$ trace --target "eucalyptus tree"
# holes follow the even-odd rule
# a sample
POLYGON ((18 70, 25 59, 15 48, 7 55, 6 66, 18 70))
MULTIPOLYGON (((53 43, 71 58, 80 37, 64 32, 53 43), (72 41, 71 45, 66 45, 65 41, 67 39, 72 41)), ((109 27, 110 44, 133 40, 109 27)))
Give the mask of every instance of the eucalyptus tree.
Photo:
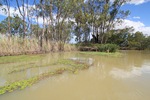
POLYGON ((36 18, 36 22, 37 24, 36 25, 32 24, 31 23, 31 27, 30 30, 34 31, 34 32, 30 32, 32 33, 36 33, 35 32, 35 28, 36 30, 37 28, 36 32, 38 32, 34 35, 39 39, 39 44, 41 48, 42 51, 44 36, 46 28, 46 24, 45 21, 47 14, 46 16, 46 12, 45 7, 46 9, 45 5, 45 3, 46 5, 45 0, 41 0, 37 1, 39 0, 34 0, 33 5, 35 6, 31 7, 30 12, 31 15, 34 16, 35 20, 36 18), (42 20, 42 24, 39 24, 39 20, 42 19, 41 22, 42 20), (43 28, 40 28, 41 27, 43 28))
POLYGON ((8 23, 7 28, 7 32, 10 38, 11 36, 11 31, 10 18, 11 14, 10 16, 10 5, 12 0, 1 0, 0 3, 0 7, 1 5, 2 9, 4 12, 5 13, 7 14, 7 18, 8 20, 7 25, 8 23), (3 4, 4 6, 2 7, 3 4), (6 5, 7 6, 5 6, 5 5, 6 5))
POLYGON ((23 24, 24 24, 22 20, 19 16, 10 17, 12 16, 10 16, 6 18, 0 23, 1 28, 0 26, 0 32, 4 34, 6 34, 8 29, 8 19, 10 22, 10 27, 11 25, 10 30, 12 34, 13 35, 22 35, 18 33, 22 33, 23 31, 23 24))
POLYGON ((33 2, 33 6, 31 7, 30 7, 29 11, 29 15, 31 18, 30 29, 30 33, 35 36, 37 36, 35 37, 39 39, 40 42, 40 35, 41 35, 39 30, 40 28, 39 22, 39 18, 42 16, 41 13, 41 8, 39 4, 40 3, 36 1, 38 0, 34 0, 33 2))
POLYGON ((90 15, 88 19, 89 25, 91 26, 92 30, 92 35, 95 41, 95 43, 106 43, 111 30, 113 29, 116 23, 121 22, 121 20, 125 18, 129 15, 129 11, 125 11, 120 9, 121 6, 128 1, 130 0, 112 0, 114 1, 110 0, 86 0, 86 2, 85 2, 88 8, 87 11, 90 15))
POLYGON ((47 24, 46 33, 47 39, 48 37, 51 41, 55 41, 55 30, 54 23, 55 25, 54 20, 54 9, 53 11, 54 0, 45 0, 46 3, 45 4, 46 15, 48 16, 46 19, 47 24))
POLYGON ((38 39, 40 35, 40 32, 42 32, 42 28, 40 28, 40 26, 36 24, 32 24, 30 27, 30 32, 31 30, 30 35, 38 39))
POLYGON ((40 4, 38 5, 39 9, 39 16, 42 17, 43 25, 42 24, 43 28, 42 26, 42 32, 40 36, 40 45, 42 50, 43 44, 43 40, 45 32, 46 26, 45 19, 46 15, 45 6, 45 0, 40 0, 40 4))
POLYGON ((87 7, 84 2, 84 0, 78 0, 78 3, 76 3, 76 8, 73 13, 74 13, 75 24, 74 25, 74 34, 76 37, 76 41, 79 42, 83 42, 84 40, 84 42, 88 40, 87 38, 89 35, 89 30, 90 30, 87 21, 88 23, 89 18, 88 20, 88 13, 86 11, 86 7, 87 7))
MULTIPOLYGON (((72 17, 72 13, 74 9, 74 4, 79 0, 71 0, 73 1, 67 0, 39 0, 39 2, 35 0, 35 7, 32 12, 37 18, 37 25, 39 25, 42 29, 42 33, 40 33, 40 44, 42 48, 42 43, 43 39, 44 39, 56 42, 57 41, 61 42, 60 43, 60 44, 64 44, 66 39, 64 38, 65 34, 69 34, 65 32, 69 29, 68 28, 64 27, 69 25, 71 17, 72 17), (40 18, 41 19, 42 17, 42 22, 43 22, 40 26, 38 23, 38 19, 40 18)), ((71 26, 70 29, 72 29, 71 26)))
MULTIPOLYGON (((19 11, 20 14, 18 14, 22 17, 23 23, 23 31, 22 35, 23 39, 24 39, 29 26, 29 23, 26 23, 26 19, 29 19, 26 17, 30 17, 27 15, 29 14, 29 10, 28 5, 29 7, 29 1, 27 0, 18 0, 20 1, 16 0, 15 0, 17 5, 17 7, 19 11)), ((20 32, 20 34, 21 34, 21 33, 20 32)))
POLYGON ((56 17, 55 18, 55 22, 56 22, 55 24, 56 28, 55 26, 56 31, 56 35, 57 39, 60 43, 60 48, 61 46, 60 50, 63 49, 64 43, 65 41, 63 40, 67 40, 63 37, 66 33, 65 34, 65 29, 64 25, 66 24, 70 24, 69 23, 73 14, 73 12, 76 7, 76 5, 74 4, 78 3, 78 0, 55 0, 53 6, 54 11, 55 11, 54 13, 56 17))
POLYGON ((55 12, 54 13, 56 17, 55 18, 55 23, 56 21, 55 25, 57 26, 56 29, 57 32, 55 33, 58 34, 58 41, 62 41, 62 37, 63 33, 62 28, 63 28, 63 24, 69 21, 71 16, 72 16, 73 13, 72 13, 75 7, 74 4, 78 1, 76 0, 55 0, 54 3, 53 7, 55 12))
POLYGON ((128 47, 130 40, 131 34, 132 34, 134 30, 133 27, 128 27, 128 28, 113 30, 109 31, 111 32, 111 34, 108 38, 108 39, 107 43, 116 44, 121 47, 128 47))
POLYGON ((130 36, 128 38, 129 42, 129 46, 130 48, 139 49, 139 50, 144 49, 144 45, 146 48, 145 41, 146 38, 145 35, 141 32, 138 31, 132 34, 130 34, 130 36))

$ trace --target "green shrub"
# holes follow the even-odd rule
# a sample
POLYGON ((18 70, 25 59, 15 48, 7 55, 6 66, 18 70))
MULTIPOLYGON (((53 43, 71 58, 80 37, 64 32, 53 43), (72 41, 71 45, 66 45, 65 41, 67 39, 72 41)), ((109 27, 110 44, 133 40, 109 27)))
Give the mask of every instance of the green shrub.
POLYGON ((129 47, 132 51, 132 49, 135 50, 140 50, 142 47, 140 42, 136 42, 132 41, 134 42, 129 42, 129 47))
POLYGON ((85 47, 86 46, 91 47, 96 44, 88 43, 77 43, 76 46, 79 47, 85 47))
POLYGON ((97 52, 97 50, 101 52, 117 52, 115 51, 119 49, 119 46, 115 44, 98 44, 86 43, 82 43, 78 44, 80 43, 76 44, 76 46, 80 49, 78 50, 85 51, 90 51, 90 48, 95 48, 96 50, 97 52), (88 49, 89 48, 89 50, 85 50, 88 49))
POLYGON ((98 51, 103 52, 116 52, 116 49, 117 51, 119 47, 115 44, 101 44, 99 45, 98 46, 98 51))

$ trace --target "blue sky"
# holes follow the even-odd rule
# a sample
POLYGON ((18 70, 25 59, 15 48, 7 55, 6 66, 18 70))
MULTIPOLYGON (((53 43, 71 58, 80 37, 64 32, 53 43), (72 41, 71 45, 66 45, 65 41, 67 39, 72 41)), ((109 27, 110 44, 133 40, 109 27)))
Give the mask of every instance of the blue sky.
POLYGON ((126 10, 130 10, 131 13, 128 18, 130 20, 136 21, 140 21, 144 23, 146 26, 150 26, 150 11, 149 13, 150 9, 150 1, 148 2, 137 5, 133 4, 127 4, 123 6, 122 5, 122 9, 126 10))
POLYGON ((115 27, 117 28, 121 28, 128 27, 128 26, 131 27, 133 26, 135 30, 135 32, 138 31, 140 31, 147 35, 150 35, 150 0, 131 0, 130 2, 122 6, 121 9, 125 10, 129 10, 131 14, 126 18, 122 24, 123 25, 119 25, 115 27))
MULTIPOLYGON (((116 28, 121 28, 133 26, 135 30, 136 31, 140 31, 144 33, 145 34, 146 34, 150 35, 150 0, 131 0, 130 2, 122 6, 121 9, 126 10, 130 10, 131 14, 126 18, 122 24, 123 25, 116 25, 116 28)), ((2 21, 5 17, 6 19, 6 16, 0 9, 0 21, 2 21)), ((11 11, 13 12, 15 8, 14 9, 15 4, 13 3, 11 3, 11 11)), ((32 1, 32 0, 29 0, 31 5, 32 1)), ((110 0, 112 1, 114 0, 110 0)))

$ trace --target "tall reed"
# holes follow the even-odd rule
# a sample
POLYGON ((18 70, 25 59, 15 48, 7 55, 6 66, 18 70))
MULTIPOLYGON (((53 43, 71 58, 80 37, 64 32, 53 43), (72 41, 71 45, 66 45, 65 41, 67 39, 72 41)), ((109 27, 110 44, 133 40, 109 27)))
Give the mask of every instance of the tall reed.
POLYGON ((62 48, 61 51, 69 51, 76 50, 74 46, 70 44, 66 44, 60 45, 61 42, 55 42, 43 40, 43 42, 41 43, 43 43, 42 47, 40 47, 40 43, 38 39, 36 38, 29 38, 27 37, 23 39, 19 37, 15 36, 8 38, 7 36, 3 35, 1 36, 0 37, 0 56, 13 55, 28 54, 44 53, 47 52, 56 52, 60 51, 60 50, 61 47, 62 48), (59 46, 64 46, 62 47, 59 46))

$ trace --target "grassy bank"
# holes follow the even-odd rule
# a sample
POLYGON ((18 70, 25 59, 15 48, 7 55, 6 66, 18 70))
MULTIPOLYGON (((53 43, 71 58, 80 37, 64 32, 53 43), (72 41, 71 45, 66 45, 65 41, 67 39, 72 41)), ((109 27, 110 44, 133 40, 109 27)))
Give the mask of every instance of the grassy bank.
POLYGON ((43 53, 52 52, 56 52, 60 51, 60 47, 61 49, 61 51, 71 51, 76 50, 75 46, 74 45, 66 44, 59 42, 55 42, 43 40, 43 42, 42 47, 41 47, 38 39, 34 38, 27 38, 27 37, 24 39, 18 37, 14 37, 16 36, 10 38, 3 36, 4 37, 0 37, 0 56, 18 55, 27 54, 36 54, 43 53))
POLYGON ((17 62, 24 62, 33 61, 37 60, 41 58, 41 59, 45 56, 42 54, 38 54, 40 55, 24 55, 14 56, 0 57, 0 64, 14 63, 17 62))

